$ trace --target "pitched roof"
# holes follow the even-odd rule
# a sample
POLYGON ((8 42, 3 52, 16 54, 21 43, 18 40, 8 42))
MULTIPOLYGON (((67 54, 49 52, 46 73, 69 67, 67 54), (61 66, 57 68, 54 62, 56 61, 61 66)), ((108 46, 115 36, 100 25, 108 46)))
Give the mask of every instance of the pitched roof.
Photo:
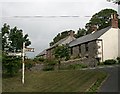
POLYGON ((64 38, 59 41, 53 45, 49 48, 47 49, 50 49, 56 46, 61 44, 65 44, 69 43, 74 40, 75 40, 75 38, 70 36, 68 36, 64 38))
POLYGON ((70 42, 69 45, 70 47, 80 44, 90 41, 97 39, 111 28, 111 26, 105 28, 90 34, 84 36, 74 40, 75 41, 70 42))
POLYGON ((46 53, 46 49, 44 50, 40 53, 36 56, 39 56, 47 54, 46 53))

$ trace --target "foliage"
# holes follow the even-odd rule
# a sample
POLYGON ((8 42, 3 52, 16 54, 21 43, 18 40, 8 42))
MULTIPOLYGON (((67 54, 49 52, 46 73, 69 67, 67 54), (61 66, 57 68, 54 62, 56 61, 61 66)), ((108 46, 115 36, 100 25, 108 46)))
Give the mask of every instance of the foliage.
POLYGON ((69 57, 69 49, 67 45, 61 45, 63 46, 58 46, 54 49, 53 53, 55 57, 55 58, 60 59, 64 59, 62 58, 67 59, 65 58, 69 57))
POLYGON ((103 63, 106 65, 109 65, 116 64, 116 60, 112 59, 107 59, 109 60, 105 60, 103 63))
POLYGON ((43 71, 50 71, 54 70, 54 66, 50 65, 46 65, 45 67, 44 65, 43 71))
POLYGON ((87 31, 83 28, 81 29, 80 27, 79 30, 77 32, 76 36, 74 37, 78 38, 87 34, 86 33, 87 31))
POLYGON ((15 57, 11 57, 4 54, 2 56, 2 64, 3 62, 2 67, 3 73, 9 75, 7 76, 12 76, 16 75, 19 71, 19 70, 21 67, 21 59, 18 57, 19 58, 15 57))
POLYGON ((33 60, 32 59, 29 59, 25 60, 25 69, 29 69, 33 67, 35 64, 33 60))
POLYGON ((53 38, 53 42, 50 43, 50 46, 54 45, 56 43, 60 40, 68 36, 71 31, 73 31, 75 34, 75 31, 71 30, 67 31, 64 31, 60 33, 56 34, 58 35, 53 38))
POLYGON ((57 61, 53 60, 48 60, 47 58, 44 62, 44 66, 45 65, 43 69, 43 71, 49 71, 54 70, 54 67, 56 63, 57 65, 57 61))
POLYGON ((120 0, 107 0, 108 2, 112 2, 111 1, 116 4, 120 5, 120 0))
POLYGON ((78 69, 83 68, 87 68, 87 65, 83 64, 72 64, 68 66, 68 69, 78 69))
POLYGON ((117 60, 120 65, 120 57, 117 57, 117 60))
POLYGON ((7 47, 7 51, 11 52, 15 51, 16 52, 21 51, 23 44, 23 42, 25 42, 25 46, 29 46, 31 43, 28 38, 28 34, 27 33, 24 37, 23 35, 23 31, 22 30, 17 28, 18 27, 10 28, 10 26, 5 23, 1 29, 2 35, 2 50, 5 51, 6 51, 5 47, 6 49, 7 47))
POLYGON ((38 60, 41 62, 44 62, 45 60, 45 59, 40 57, 38 60))
POLYGON ((116 11, 112 9, 104 9, 99 12, 94 14, 87 24, 85 25, 87 26, 85 26, 87 30, 87 34, 91 33, 92 31, 92 27, 95 26, 93 25, 98 26, 98 30, 102 29, 111 25, 111 14, 113 13, 117 14, 117 11, 116 11))
POLYGON ((10 26, 5 23, 1 29, 2 37, 2 55, 3 53, 2 59, 2 63, 3 71, 4 73, 10 75, 8 76, 13 76, 18 73, 18 72, 21 67, 21 62, 20 64, 21 60, 20 57, 14 56, 7 56, 7 53, 12 52, 21 52, 23 46, 23 42, 25 42, 25 45, 26 47, 30 45, 31 43, 28 38, 28 34, 27 33, 24 37, 23 35, 23 31, 22 30, 17 28, 17 27, 10 28, 10 26))

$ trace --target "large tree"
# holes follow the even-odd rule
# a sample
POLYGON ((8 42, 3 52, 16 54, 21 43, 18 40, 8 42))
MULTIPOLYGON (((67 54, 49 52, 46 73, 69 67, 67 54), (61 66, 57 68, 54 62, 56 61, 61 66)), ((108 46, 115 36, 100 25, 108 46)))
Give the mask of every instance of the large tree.
POLYGON ((21 66, 21 58, 19 57, 12 56, 8 56, 7 53, 15 51, 14 52, 22 51, 23 43, 24 41, 26 46, 26 47, 30 45, 31 43, 28 38, 28 34, 27 33, 24 37, 23 35, 23 31, 22 30, 17 28, 18 27, 10 28, 10 26, 6 24, 5 23, 1 29, 2 37, 2 65, 3 73, 8 74, 10 76, 12 76, 17 73, 21 66))
POLYGON ((17 28, 18 27, 10 28, 10 26, 6 24, 5 23, 1 29, 2 35, 2 47, 3 51, 6 50, 6 47, 8 51, 12 52, 13 51, 18 52, 16 51, 21 51, 23 43, 24 41, 25 43, 25 45, 26 47, 30 45, 31 43, 29 39, 28 38, 28 34, 25 34, 25 36, 23 36, 23 31, 22 30, 17 28))
POLYGON ((107 0, 108 2, 112 2, 111 1, 116 4, 120 5, 120 0, 107 0))
POLYGON ((111 25, 111 14, 115 13, 115 14, 119 15, 116 13, 118 12, 112 9, 104 9, 99 12, 94 14, 92 17, 86 25, 85 28, 86 26, 87 32, 87 33, 91 33, 92 32, 92 28, 93 26, 97 26, 99 31, 101 29, 102 29, 111 25))

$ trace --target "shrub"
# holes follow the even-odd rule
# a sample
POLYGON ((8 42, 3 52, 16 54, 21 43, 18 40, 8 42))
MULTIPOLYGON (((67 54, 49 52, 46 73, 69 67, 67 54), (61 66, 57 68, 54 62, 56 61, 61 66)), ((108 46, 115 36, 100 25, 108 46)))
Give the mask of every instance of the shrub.
POLYGON ((50 65, 45 65, 43 69, 43 71, 49 71, 54 70, 54 66, 50 65))
POLYGON ((46 59, 42 58, 37 59, 42 62, 44 62, 44 60, 46 59))
POLYGON ((45 67, 44 65, 43 71, 49 71, 54 70, 54 65, 57 64, 57 61, 53 60, 46 60, 44 61, 45 67))
POLYGON ((7 55, 3 55, 2 60, 3 58, 2 62, 2 66, 3 74, 5 74, 12 77, 12 76, 16 75, 19 71, 19 70, 21 67, 21 59, 20 58, 5 56, 7 55))
POLYGON ((116 64, 116 60, 112 59, 108 59, 110 60, 105 60, 104 63, 105 65, 109 65, 116 64))
POLYGON ((69 65, 68 68, 69 69, 78 69, 83 68, 87 68, 87 65, 83 64, 71 64, 73 65, 69 65))
POLYGON ((120 64, 120 57, 118 57, 116 58, 119 64, 120 64))

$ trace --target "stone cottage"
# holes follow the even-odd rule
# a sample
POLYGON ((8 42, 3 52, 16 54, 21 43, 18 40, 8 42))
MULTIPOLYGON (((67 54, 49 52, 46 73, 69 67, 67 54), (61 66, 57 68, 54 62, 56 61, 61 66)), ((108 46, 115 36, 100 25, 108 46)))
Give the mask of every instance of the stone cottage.
POLYGON ((49 59, 53 59, 54 58, 53 51, 56 46, 69 44, 71 41, 75 40, 74 34, 72 30, 69 35, 69 36, 66 37, 62 39, 49 48, 47 49, 46 50, 46 55, 47 57, 45 58, 49 59))
POLYGON ((40 53, 36 56, 42 58, 46 59, 46 49, 44 50, 40 53))
POLYGON ((70 53, 71 57, 86 58, 86 59, 88 63, 93 62, 98 62, 96 61, 102 62, 108 59, 117 59, 115 58, 120 57, 120 29, 118 27, 118 20, 116 15, 114 13, 112 16, 111 22, 111 26, 105 28, 97 31, 97 29, 90 34, 84 36, 74 40, 75 41, 70 42, 69 45, 70 49, 70 53))

